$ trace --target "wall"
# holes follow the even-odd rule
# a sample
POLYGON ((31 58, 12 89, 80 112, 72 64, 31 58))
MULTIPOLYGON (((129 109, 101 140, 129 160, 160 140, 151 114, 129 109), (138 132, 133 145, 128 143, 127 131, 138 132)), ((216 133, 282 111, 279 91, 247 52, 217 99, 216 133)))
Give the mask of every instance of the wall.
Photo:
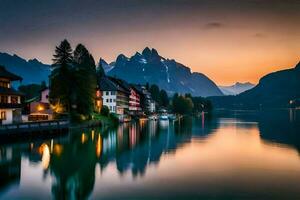
POLYGON ((2 120, 2 124, 4 125, 7 124, 11 124, 13 121, 13 117, 12 113, 13 109, 0 109, 0 113, 3 111, 7 112, 6 113, 6 120, 2 120))
POLYGON ((112 91, 106 91, 102 91, 102 95, 103 105, 108 106, 108 107, 110 110, 110 112, 115 113, 116 113, 116 91, 114 95, 112 95, 112 91), (108 94, 106 93, 108 92, 108 94), (108 99, 108 103, 107 101, 108 99), (111 103, 110 101, 111 99, 111 103))

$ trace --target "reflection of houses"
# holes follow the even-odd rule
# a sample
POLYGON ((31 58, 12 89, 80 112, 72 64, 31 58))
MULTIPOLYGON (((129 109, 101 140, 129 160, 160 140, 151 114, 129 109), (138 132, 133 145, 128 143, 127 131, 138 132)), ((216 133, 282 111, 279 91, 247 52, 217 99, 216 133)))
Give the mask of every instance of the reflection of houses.
POLYGON ((52 118, 53 112, 50 106, 49 97, 49 88, 44 88, 46 89, 41 90, 39 96, 29 100, 25 103, 27 103, 26 109, 27 107, 27 112, 29 112, 28 121, 47 120, 53 119, 52 118))
POLYGON ((16 149, 10 148, 0 148, 0 191, 3 190, 13 184, 19 184, 20 180, 21 172, 21 156, 20 152, 16 149))
POLYGON ((9 72, 2 66, 0 66, 0 123, 3 124, 8 124, 16 122, 21 122, 22 119, 21 114, 21 94, 11 87, 11 82, 14 81, 20 81, 23 79, 22 78, 14 74, 9 72))

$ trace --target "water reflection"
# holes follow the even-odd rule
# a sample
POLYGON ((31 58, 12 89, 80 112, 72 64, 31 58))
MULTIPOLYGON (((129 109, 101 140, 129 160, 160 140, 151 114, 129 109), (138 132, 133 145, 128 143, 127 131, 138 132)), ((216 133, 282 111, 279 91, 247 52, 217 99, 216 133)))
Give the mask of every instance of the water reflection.
POLYGON ((205 197, 224 198, 259 197, 263 198, 276 197, 300 197, 300 159, 298 153, 300 149, 300 124, 297 120, 297 111, 271 111, 267 112, 230 112, 218 113, 211 116, 201 116, 197 118, 184 118, 178 122, 166 121, 142 121, 130 124, 125 124, 113 129, 100 129, 74 130, 65 137, 42 141, 2 146, 0 148, 0 198, 9 199, 26 197, 53 198, 57 199, 114 198, 121 196, 125 198, 142 198, 147 197, 158 198, 205 197))

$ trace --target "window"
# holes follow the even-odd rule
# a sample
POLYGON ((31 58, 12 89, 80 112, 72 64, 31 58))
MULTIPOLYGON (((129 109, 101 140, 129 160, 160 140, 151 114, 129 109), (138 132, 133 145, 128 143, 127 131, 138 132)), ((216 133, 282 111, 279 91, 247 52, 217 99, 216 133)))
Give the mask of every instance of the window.
POLYGON ((18 96, 11 96, 11 103, 14 104, 18 104, 18 96))
POLYGON ((113 99, 113 102, 116 102, 116 99, 113 99))
POLYGON ((2 120, 6 120, 6 112, 5 111, 1 111, 1 118, 2 120))
POLYGON ((8 103, 8 96, 1 95, 0 98, 0 103, 8 103))
POLYGON ((106 99, 107 104, 109 101, 109 99, 106 99))
POLYGON ((109 93, 110 92, 106 91, 106 95, 109 95, 109 93))
POLYGON ((112 99, 110 99, 110 104, 112 101, 112 99))
POLYGON ((113 91, 112 90, 111 95, 115 95, 116 93, 117 92, 113 91))
POLYGON ((9 88, 9 82, 1 81, 0 82, 0 87, 9 88))

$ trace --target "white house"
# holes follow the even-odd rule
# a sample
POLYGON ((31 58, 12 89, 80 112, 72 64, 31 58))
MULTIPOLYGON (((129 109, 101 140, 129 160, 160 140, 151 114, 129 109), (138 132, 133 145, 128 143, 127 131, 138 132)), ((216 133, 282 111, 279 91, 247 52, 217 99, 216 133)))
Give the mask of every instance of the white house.
POLYGON ((102 103, 100 106, 97 101, 96 105, 100 107, 99 111, 100 109, 101 111, 102 106, 107 106, 109 109, 111 113, 115 113, 121 115, 125 114, 128 110, 129 104, 129 96, 130 92, 126 90, 122 87, 120 83, 113 78, 109 77, 102 77, 98 84, 99 88, 99 93, 101 96, 102 103))
POLYGON ((0 66, 0 124, 9 124, 19 122, 23 121, 22 120, 21 106, 22 108, 21 101, 21 95, 23 95, 11 87, 11 82, 14 81, 20 81, 23 79, 22 78, 12 73, 7 71, 3 66, 0 66))

